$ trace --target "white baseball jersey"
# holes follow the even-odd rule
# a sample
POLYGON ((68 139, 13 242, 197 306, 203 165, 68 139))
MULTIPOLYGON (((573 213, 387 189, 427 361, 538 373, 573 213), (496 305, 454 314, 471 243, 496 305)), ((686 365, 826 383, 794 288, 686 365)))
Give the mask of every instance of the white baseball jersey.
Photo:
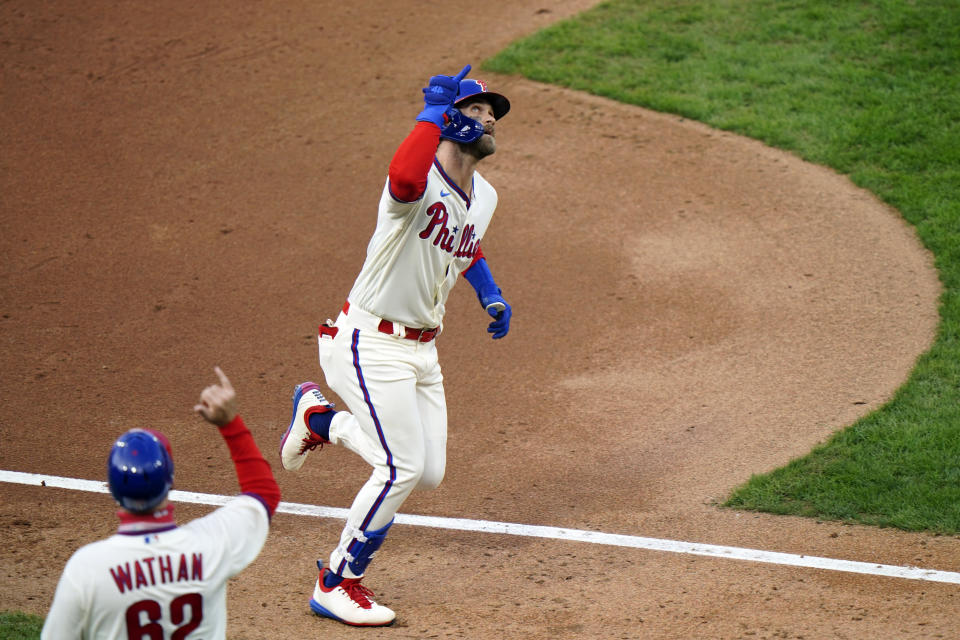
POLYGON ((150 523, 143 518, 120 526, 118 534, 78 549, 69 560, 61 576, 51 609, 42 631, 41 640, 175 640, 190 639, 217 640, 226 638, 226 582, 252 562, 264 546, 269 530, 268 510, 257 498, 241 494, 208 515, 178 527, 173 521, 171 506, 167 516, 150 523))
POLYGON ((460 273, 470 265, 497 205, 497 192, 477 171, 473 175, 472 193, 464 193, 446 174, 435 159, 428 175, 426 190, 419 200, 409 203, 397 201, 390 192, 389 182, 384 188, 379 205, 377 227, 368 245, 366 260, 349 295, 351 303, 377 316, 415 328, 434 328, 442 323, 447 298, 460 273))

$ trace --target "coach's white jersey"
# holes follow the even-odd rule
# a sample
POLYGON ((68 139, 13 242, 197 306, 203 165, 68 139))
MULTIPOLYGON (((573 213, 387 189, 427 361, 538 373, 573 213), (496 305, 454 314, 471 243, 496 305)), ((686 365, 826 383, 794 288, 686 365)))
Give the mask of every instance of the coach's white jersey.
POLYGON ((377 226, 368 246, 366 260, 349 295, 351 303, 377 316, 415 328, 432 328, 442 324, 447 297, 459 274, 470 265, 497 205, 497 191, 478 173, 474 172, 472 194, 462 192, 446 174, 435 159, 428 175, 426 190, 420 199, 411 203, 400 202, 391 195, 389 181, 383 191, 379 206, 377 226))
POLYGON ((196 638, 206 640, 218 640, 226 638, 226 582, 252 562, 264 546, 269 531, 269 521, 266 507, 253 496, 240 495, 208 515, 178 527, 170 520, 167 526, 152 524, 120 527, 123 532, 79 548, 69 560, 62 574, 41 636, 42 640, 104 640, 196 638))

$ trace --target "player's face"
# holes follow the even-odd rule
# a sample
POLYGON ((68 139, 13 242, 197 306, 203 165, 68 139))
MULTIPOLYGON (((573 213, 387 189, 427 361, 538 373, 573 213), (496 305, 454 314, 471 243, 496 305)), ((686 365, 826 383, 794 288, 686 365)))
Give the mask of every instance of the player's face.
POLYGON ((496 151, 495 130, 496 119, 491 105, 487 101, 478 100, 458 107, 463 114, 479 122, 484 126, 485 134, 479 139, 463 146, 467 152, 480 159, 490 155, 496 151))

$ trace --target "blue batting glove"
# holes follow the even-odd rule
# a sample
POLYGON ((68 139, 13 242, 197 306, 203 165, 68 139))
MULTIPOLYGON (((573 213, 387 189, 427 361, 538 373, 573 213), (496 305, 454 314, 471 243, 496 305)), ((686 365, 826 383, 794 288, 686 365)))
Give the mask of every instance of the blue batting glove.
POLYGON ((492 334, 492 339, 499 339, 507 335, 512 314, 512 310, 510 306, 502 297, 499 293, 492 293, 481 298, 481 303, 490 316, 495 320, 489 324, 487 331, 492 334))
POLYGON ((442 128, 448 123, 449 119, 447 112, 451 108, 458 94, 460 82, 472 68, 468 63, 456 76, 436 75, 431 77, 428 86, 423 89, 425 107, 417 117, 417 121, 433 122, 442 128))

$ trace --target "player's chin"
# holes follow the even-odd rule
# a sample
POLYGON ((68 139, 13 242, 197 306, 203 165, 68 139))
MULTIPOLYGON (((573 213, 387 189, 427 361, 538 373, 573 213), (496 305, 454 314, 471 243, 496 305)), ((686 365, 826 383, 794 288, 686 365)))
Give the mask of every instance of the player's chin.
POLYGON ((496 140, 493 134, 486 133, 474 143, 476 146, 477 156, 481 158, 494 154, 496 151, 496 140))
POLYGON ((478 139, 470 143, 465 144, 461 143, 461 148, 468 154, 479 160, 495 153, 496 149, 496 142, 493 136, 489 134, 484 134, 478 139))

